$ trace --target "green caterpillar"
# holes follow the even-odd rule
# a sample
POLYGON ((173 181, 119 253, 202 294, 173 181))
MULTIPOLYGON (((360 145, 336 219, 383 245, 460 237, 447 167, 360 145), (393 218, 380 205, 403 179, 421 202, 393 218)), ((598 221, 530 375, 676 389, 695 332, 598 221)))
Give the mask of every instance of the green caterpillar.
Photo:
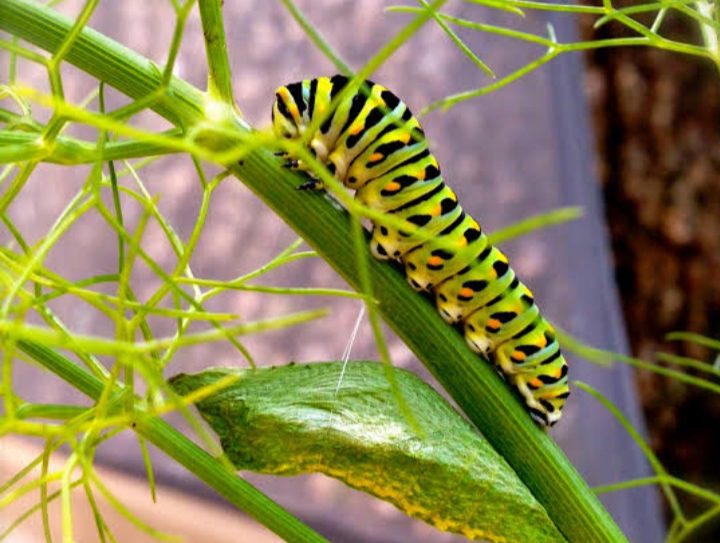
MULTIPOLYGON (((522 396, 532 417, 542 426, 551 426, 558 421, 569 391, 566 362, 561 353, 554 329, 540 313, 530 290, 516 277, 503 253, 491 245, 477 222, 463 211, 453 191, 443 182, 438 163, 430 151, 422 128, 407 106, 387 88, 369 81, 364 82, 355 93, 342 100, 335 100, 350 81, 347 77, 336 75, 297 82, 278 88, 272 111, 273 130, 278 137, 309 141, 309 150, 348 188, 356 191, 355 198, 368 207, 389 214, 408 223, 408 231, 374 222, 370 249, 376 259, 397 261, 403 265, 409 283, 415 290, 433 292, 440 315, 449 323, 462 325, 467 343, 475 351, 489 357, 501 374, 522 396), (313 134, 304 134, 310 124, 318 127, 313 134), (425 236, 418 238, 419 229, 425 236)), ((308 171, 302 161, 283 152, 292 168, 308 171)), ((305 186, 312 188, 321 186, 312 178, 305 186)))

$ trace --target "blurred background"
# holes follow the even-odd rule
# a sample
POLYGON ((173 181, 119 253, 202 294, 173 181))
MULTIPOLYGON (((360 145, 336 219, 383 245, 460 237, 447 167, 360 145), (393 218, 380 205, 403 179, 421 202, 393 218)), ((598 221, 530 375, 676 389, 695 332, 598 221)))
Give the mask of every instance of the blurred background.
MULTIPOLYGON (((592 346, 649 357, 659 349, 710 360, 711 352, 663 341, 664 333, 683 329, 716 337, 720 334, 720 89, 717 70, 709 63, 660 51, 612 48, 586 56, 565 55, 507 87, 444 112, 433 112, 421 120, 445 175, 465 207, 489 231, 561 206, 578 205, 585 209, 582 219, 502 244, 515 270, 534 292, 545 313, 559 326, 592 346)), ((718 489, 718 426, 720 410, 719 398, 620 364, 608 370, 570 356, 571 378, 585 380, 612 400, 648 439, 672 474, 718 489)), ((252 126, 268 127, 274 90, 281 84, 335 72, 279 2, 225 2, 225 20, 238 104, 252 126)), ((129 432, 100 447, 98 459, 126 499, 144 519, 196 541, 276 541, 276 537, 228 507, 180 467, 156 451, 151 451, 160 487, 158 504, 150 507, 139 447, 129 432)), ((318 474, 286 479, 247 474, 248 479, 334 542, 462 541, 408 518, 390 506, 318 474)), ((252 270, 293 242, 295 234, 236 180, 226 180, 215 193, 204 233, 191 263, 197 277, 227 280, 252 270)), ((250 321, 314 307, 330 307, 331 319, 247 338, 246 346, 261 365, 340 358, 360 307, 356 300, 282 297, 243 292, 212 300, 209 310, 237 312, 250 321)), ((489 79, 472 64, 436 25, 428 24, 384 64, 372 78, 390 88, 416 111, 446 95, 489 84, 489 79)), ((591 485, 610 484, 651 474, 641 452, 611 415, 589 396, 575 391, 553 435, 591 485)), ((385 13, 386 1, 305 1, 297 4, 352 68, 359 68, 409 21, 409 15, 385 13)), ((165 2, 101 2, 89 25, 163 65, 172 36, 175 14, 165 2)), ((30 242, 40 239, 86 178, 87 170, 41 165, 8 212, 30 242)), ((98 218, 88 214, 49 254, 46 266, 72 279, 113 271, 117 261, 115 236, 98 218)), ((169 156, 142 170, 142 178, 179 234, 186 240, 198 211, 201 189, 190 159, 169 156)), ((663 506, 654 486, 605 494, 602 499, 632 542, 658 542, 664 537, 663 506)), ((456 15, 542 34, 551 21, 561 42, 592 36, 588 19, 531 12, 524 18, 450 1, 447 10, 456 15)), ((460 37, 501 76, 543 54, 542 47, 459 29, 460 37)), ((26 400, 48 403, 74 400, 78 395, 38 369, 17 363, 15 381, 26 400)), ((204 89, 206 76, 201 27, 196 12, 188 21, 177 65, 177 75, 204 89)), ((217 343, 182 349, 168 367, 168 375, 215 365, 245 365, 231 346, 217 343)), ((279 269, 265 280, 273 285, 345 287, 325 263, 315 259, 279 269)), ((96 319, 87 309, 60 301, 54 308, 79 333, 114 336, 113 322, 96 319)), ((63 65, 66 99, 79 103, 97 84, 72 66, 63 65)), ((30 458, 34 443, 0 440, 4 480, 18 469, 18 459, 30 458)), ((149 226, 142 247, 170 269, 175 258, 159 227, 149 226)), ((405 346, 390 335, 392 360, 436 384, 405 346)), ((159 279, 140 265, 131 281, 142 300, 157 289, 159 279)), ((379 358, 366 321, 352 352, 353 358, 379 358)), ((18 80, 46 89, 45 71, 22 63, 18 80)), ((162 129, 168 125, 150 113, 135 119, 140 126, 162 129)), ((73 1, 59 3, 58 10, 74 17, 83 4, 73 1)), ((33 528, 16 541, 42 541, 40 523, 33 528)), ((126 223, 137 222, 141 209, 127 201, 126 223)), ((173 333, 172 323, 157 320, 157 335, 173 333)), ((109 109, 128 102, 110 91, 109 109)), ((129 526, 125 540, 141 541, 138 531, 129 526)), ((94 541, 91 516, 82 541, 94 541)), ((689 36, 696 31, 670 20, 689 36)), ((614 35, 610 24, 599 35, 614 35)))

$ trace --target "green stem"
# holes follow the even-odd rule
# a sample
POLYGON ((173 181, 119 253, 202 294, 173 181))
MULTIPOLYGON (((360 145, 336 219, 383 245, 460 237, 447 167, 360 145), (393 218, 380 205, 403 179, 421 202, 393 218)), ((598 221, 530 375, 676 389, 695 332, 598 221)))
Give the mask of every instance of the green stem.
MULTIPOLYGON (((440 319, 431 303, 411 290, 400 271, 384 263, 369 261, 368 272, 380 312, 388 323, 417 355, 486 437, 511 465, 541 503, 568 540, 588 542, 620 542, 626 539, 605 509, 550 436, 533 424, 522 405, 491 367, 469 349, 460 335, 440 319)), ((357 290, 360 286, 350 219, 319 194, 299 194, 296 189, 303 179, 285 169, 269 150, 252 150, 240 165, 231 166, 230 170, 291 226, 357 290)), ((64 58, 78 67, 135 99, 145 96, 160 84, 160 72, 155 65, 119 44, 89 29, 85 29, 64 58)), ((71 26, 71 21, 31 0, 0 0, 0 28, 51 51, 60 43, 71 26)), ((202 120, 203 94, 185 82, 173 78, 165 95, 151 103, 152 109, 172 122, 189 124, 202 120)), ((171 436, 171 429, 142 421, 142 432, 154 443, 157 439, 156 430, 171 436)), ((378 57, 400 45, 393 39, 378 57)), ((218 486, 231 479, 223 470, 218 486)), ((247 134, 239 122, 235 126, 239 135, 247 134)), ((405 32, 413 32, 419 23, 413 23, 405 32)))
POLYGON ((234 102, 232 87, 232 76, 229 62, 222 10, 223 1, 219 0, 199 0, 198 4, 202 23, 208 66, 208 92, 210 96, 233 108, 234 102))
MULTIPOLYGON (((134 427, 138 433, 203 481, 236 506, 288 541, 317 543, 327 541, 243 479, 231 473, 216 459, 195 444, 159 417, 145 414, 138 408, 135 412, 137 416, 134 427)), ((65 357, 39 344, 21 341, 17 347, 48 369, 94 400, 100 398, 104 389, 104 383, 65 357)), ((115 393, 120 394, 123 390, 121 385, 115 385, 115 393)))

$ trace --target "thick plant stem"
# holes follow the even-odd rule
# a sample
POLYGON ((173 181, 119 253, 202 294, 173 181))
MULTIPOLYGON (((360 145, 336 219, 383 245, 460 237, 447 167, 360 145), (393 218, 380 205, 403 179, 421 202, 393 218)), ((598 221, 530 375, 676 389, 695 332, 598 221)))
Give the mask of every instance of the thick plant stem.
MULTIPOLYGON (((368 266, 378 308, 387 322, 417 355, 502 456, 506 459, 545 508, 555 523, 569 541, 585 542, 623 542, 625 537, 596 497, 552 439, 533 423, 518 400, 487 363, 471 352, 460 335, 440 319, 431 303, 411 290, 399 270, 387 264, 371 261, 368 266)), ((360 288, 352 237, 352 226, 347 214, 340 212, 320 194, 299 194, 296 188, 302 181, 282 166, 269 150, 253 150, 238 164, 229 168, 270 207, 301 235, 355 288, 360 288)), ((151 63, 119 44, 90 30, 84 30, 65 58, 83 70, 136 99, 154 91, 159 79, 151 63)), ((72 23, 49 9, 29 0, 0 0, 0 28, 51 51, 61 43, 72 23)), ((153 109, 170 120, 186 125, 202 120, 202 92, 174 78, 166 92, 167 98, 152 104, 153 109)), ((237 123, 238 140, 248 133, 237 123)))

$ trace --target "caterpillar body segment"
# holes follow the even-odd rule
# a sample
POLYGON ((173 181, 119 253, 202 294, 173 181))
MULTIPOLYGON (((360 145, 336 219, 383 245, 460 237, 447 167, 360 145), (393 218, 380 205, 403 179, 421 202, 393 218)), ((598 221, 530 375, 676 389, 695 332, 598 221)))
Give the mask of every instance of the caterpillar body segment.
MULTIPOLYGON (((405 104, 386 88, 370 81, 364 82, 355 93, 343 100, 335 100, 350 81, 345 77, 337 75, 291 83, 278 89, 272 110, 273 128, 277 136, 288 139, 305 139, 310 149, 347 188, 354 190, 356 199, 370 208, 392 215, 408 224, 408 229, 397 229, 379 221, 374 223, 370 247, 373 256, 382 260, 394 259, 403 265, 408 282, 415 290, 433 292, 439 313, 446 322, 462 325, 467 343, 475 351, 487 356, 502 375, 522 396, 532 417, 543 426, 552 426, 560 419, 565 401, 569 394, 567 367, 552 326, 542 316, 531 292, 515 275, 503 253, 491 245, 477 221, 464 212, 455 194, 444 182, 437 161, 430 151, 422 128, 405 104), (309 127, 317 127, 312 134, 305 134, 309 127)), ((293 168, 306 170, 302 162, 284 153, 293 168)))

